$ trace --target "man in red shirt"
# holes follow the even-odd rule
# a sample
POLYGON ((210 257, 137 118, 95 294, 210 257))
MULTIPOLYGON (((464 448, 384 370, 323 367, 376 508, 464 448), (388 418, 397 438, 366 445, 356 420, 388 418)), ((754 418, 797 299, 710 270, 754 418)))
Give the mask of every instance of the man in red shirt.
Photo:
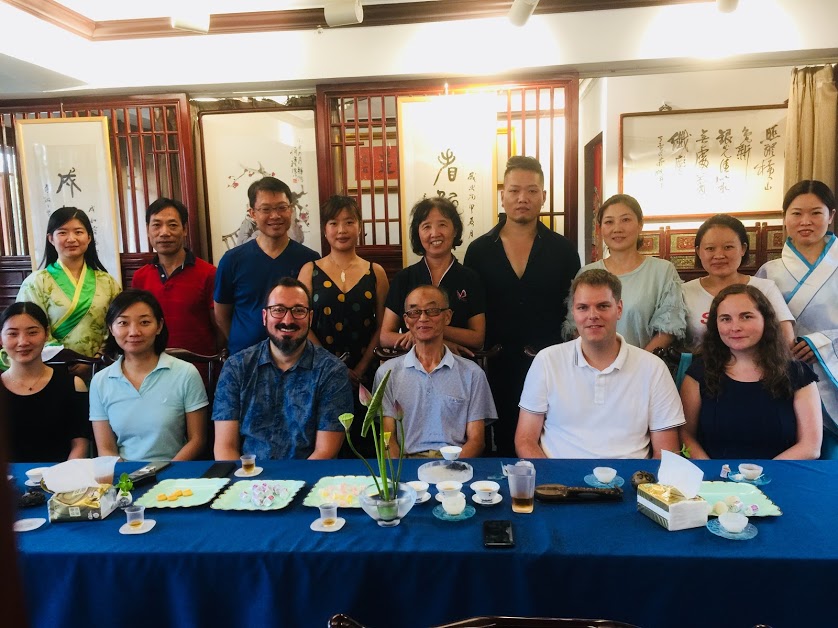
MULTIPOLYGON (((196 353, 207 355, 215 354, 218 348, 215 321, 213 313, 213 293, 216 267, 197 257, 185 246, 186 226, 188 215, 186 206, 175 199, 160 198, 149 206, 146 212, 146 219, 149 242, 156 252, 153 261, 137 270, 132 279, 132 287, 152 292, 161 304, 169 334, 168 348, 184 348, 196 353)), ((206 368, 200 369, 206 384, 206 368)))

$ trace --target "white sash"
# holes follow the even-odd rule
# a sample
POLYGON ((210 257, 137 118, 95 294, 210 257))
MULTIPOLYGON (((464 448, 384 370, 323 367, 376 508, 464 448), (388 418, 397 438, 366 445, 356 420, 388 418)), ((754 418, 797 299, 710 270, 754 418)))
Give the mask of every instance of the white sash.
POLYGON ((798 285, 790 295, 788 301, 789 308, 796 319, 798 318, 818 292, 838 269, 838 247, 836 243, 837 238, 833 233, 827 243, 821 259, 812 267, 804 260, 789 241, 784 246, 782 256, 783 263, 788 271, 797 280, 798 285))

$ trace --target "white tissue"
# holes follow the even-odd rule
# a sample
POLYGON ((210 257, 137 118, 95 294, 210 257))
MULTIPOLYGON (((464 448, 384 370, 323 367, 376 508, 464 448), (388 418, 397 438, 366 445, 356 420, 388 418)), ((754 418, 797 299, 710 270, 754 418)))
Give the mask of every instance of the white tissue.
POLYGON ((703 471, 689 460, 664 449, 662 453, 661 464, 658 474, 658 483, 675 487, 685 497, 690 499, 696 496, 700 490, 703 479, 703 471))
POLYGON ((77 459, 64 462, 45 469, 43 475, 44 484, 52 491, 56 493, 63 493, 89 487, 97 487, 101 483, 109 484, 113 482, 114 467, 119 458, 115 456, 103 456, 92 459, 77 459))

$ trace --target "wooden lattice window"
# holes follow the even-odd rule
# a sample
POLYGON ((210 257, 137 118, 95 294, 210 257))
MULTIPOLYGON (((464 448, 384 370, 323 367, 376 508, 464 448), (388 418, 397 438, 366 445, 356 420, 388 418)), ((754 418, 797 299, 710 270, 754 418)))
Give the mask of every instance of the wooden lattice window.
POLYGON ((130 260, 132 255, 150 252, 146 236, 144 214, 146 207, 161 195, 180 199, 190 208, 189 239, 199 245, 193 151, 186 96, 165 96, 160 97, 134 97, 109 100, 88 98, 66 101, 7 102, 0 105, 0 221, 3 230, 0 239, 0 256, 25 256, 29 254, 24 216, 25 211, 15 150, 14 120, 70 117, 103 116, 108 117, 114 180, 118 205, 120 250, 130 260))
MULTIPOLYGON (((372 258, 400 256, 402 234, 399 210, 397 98, 401 96, 440 95, 439 82, 431 88, 426 84, 413 84, 385 89, 367 85, 322 88, 318 90, 318 125, 321 199, 338 192, 356 197, 362 210, 364 227, 361 239, 362 250, 372 258)), ((548 201, 542 214, 542 222, 575 241, 577 220, 576 118, 578 91, 577 79, 563 79, 507 85, 451 85, 450 94, 477 90, 496 92, 498 101, 498 167, 501 171, 510 155, 524 154, 536 157, 544 168, 548 201)))

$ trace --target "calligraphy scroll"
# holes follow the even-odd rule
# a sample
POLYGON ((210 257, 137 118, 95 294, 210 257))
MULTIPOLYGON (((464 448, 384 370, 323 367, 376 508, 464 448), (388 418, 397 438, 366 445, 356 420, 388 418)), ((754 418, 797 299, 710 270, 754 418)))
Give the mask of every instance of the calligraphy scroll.
POLYGON ((63 206, 76 207, 85 211, 89 218, 95 235, 98 256, 110 274, 121 284, 117 207, 114 186, 107 117, 84 117, 16 120, 17 148, 23 184, 23 194, 28 241, 33 270, 43 261, 48 219, 53 211, 63 206))
POLYGON ((436 97, 399 98, 398 103, 400 183, 403 261, 406 267, 419 259, 411 250, 409 242, 410 210, 421 198, 440 196, 447 198, 457 206, 463 222, 463 244, 455 250, 455 254, 461 261, 470 242, 492 228, 497 216, 496 167, 496 136, 497 118, 496 103, 492 95, 453 95, 436 97))
POLYGON ((787 111, 785 105, 760 107, 625 114, 621 115, 621 191, 636 197, 648 217, 754 212, 772 213, 780 210, 783 196, 784 144, 787 111))
POLYGON ((285 182, 291 188, 294 211, 289 237, 319 252, 321 245, 314 118, 313 110, 239 111, 205 112, 200 115, 204 174, 206 186, 212 261, 217 264, 225 251, 256 237, 255 222, 246 214, 249 206, 247 191, 251 183, 265 176, 273 176, 285 182))

